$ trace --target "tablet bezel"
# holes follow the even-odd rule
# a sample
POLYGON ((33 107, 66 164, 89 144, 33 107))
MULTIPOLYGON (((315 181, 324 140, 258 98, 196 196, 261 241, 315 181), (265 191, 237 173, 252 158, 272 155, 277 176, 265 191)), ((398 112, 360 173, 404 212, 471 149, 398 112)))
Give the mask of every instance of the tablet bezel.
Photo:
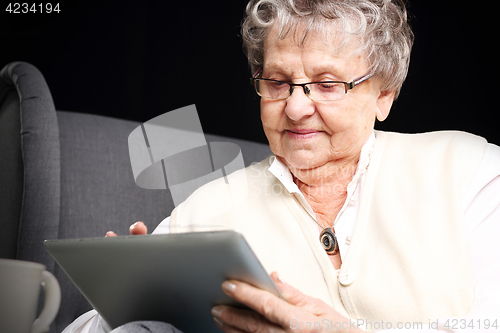
POLYGON ((142 320, 152 320, 168 322, 186 333, 195 332, 219 332, 214 323, 210 311, 213 306, 223 304, 244 307, 223 293, 221 283, 229 278, 244 281, 281 297, 278 289, 253 252, 243 236, 235 231, 224 231, 198 232, 171 234, 52 240, 45 241, 45 247, 103 319, 114 329, 128 322, 142 320))

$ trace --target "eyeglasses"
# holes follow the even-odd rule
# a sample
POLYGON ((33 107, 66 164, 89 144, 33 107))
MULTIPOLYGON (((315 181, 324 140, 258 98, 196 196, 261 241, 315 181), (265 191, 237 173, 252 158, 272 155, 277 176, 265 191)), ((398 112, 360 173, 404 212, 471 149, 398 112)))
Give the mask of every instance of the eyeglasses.
POLYGON ((371 72, 349 82, 337 81, 329 81, 313 82, 298 84, 270 79, 258 78, 252 77, 250 80, 258 95, 265 98, 276 100, 284 100, 289 98, 293 94, 294 87, 298 86, 302 87, 304 94, 314 101, 336 101, 344 98, 348 91, 371 78, 373 74, 371 72))

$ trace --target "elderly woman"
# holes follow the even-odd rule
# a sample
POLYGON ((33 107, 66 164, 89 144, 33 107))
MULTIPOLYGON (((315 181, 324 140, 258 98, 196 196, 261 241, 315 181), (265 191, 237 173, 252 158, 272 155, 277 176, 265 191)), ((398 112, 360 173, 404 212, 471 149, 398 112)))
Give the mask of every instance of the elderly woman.
MULTIPOLYGON (((272 275, 283 295, 283 300, 239 281, 226 281, 222 287, 228 295, 249 306, 253 311, 217 306, 212 311, 216 324, 225 332, 355 331, 360 329, 377 330, 396 328, 438 328, 448 329, 483 328, 481 320, 499 320, 499 265, 498 224, 500 220, 500 149, 475 136, 459 132, 441 132, 412 135, 374 131, 375 119, 386 119, 406 77, 413 38, 403 2, 386 0, 251 0, 241 33, 253 74, 252 82, 261 100, 261 119, 274 156, 230 175, 228 182, 249 190, 245 197, 228 210, 217 211, 217 195, 226 191, 225 181, 215 181, 202 187, 176 209, 160 226, 172 232, 185 232, 184 225, 191 225, 190 230, 206 230, 205 226, 223 223, 223 228, 237 229, 244 235, 264 266, 272 275), (452 317, 464 318, 453 326, 452 317), (487 261, 485 252, 494 256, 487 261), (497 297, 487 298, 493 292, 497 297)), ((133 225, 137 232, 143 225, 133 225)))

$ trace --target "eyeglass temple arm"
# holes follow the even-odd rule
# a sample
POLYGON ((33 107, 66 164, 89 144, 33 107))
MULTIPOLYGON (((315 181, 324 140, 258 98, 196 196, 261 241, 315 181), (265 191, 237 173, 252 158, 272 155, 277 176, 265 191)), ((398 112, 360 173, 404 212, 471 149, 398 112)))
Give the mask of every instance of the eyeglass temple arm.
POLYGON ((252 76, 250 79, 250 85, 254 86, 254 79, 256 78, 262 73, 263 69, 261 66, 252 76))
POLYGON ((262 73, 263 69, 263 67, 260 67, 252 76, 252 78, 257 78, 257 76, 258 76, 262 73))
POLYGON ((347 84, 347 90, 353 89, 356 86, 367 80, 373 76, 373 74, 371 73, 367 73, 369 74, 366 74, 353 80, 352 82, 348 83, 347 84))

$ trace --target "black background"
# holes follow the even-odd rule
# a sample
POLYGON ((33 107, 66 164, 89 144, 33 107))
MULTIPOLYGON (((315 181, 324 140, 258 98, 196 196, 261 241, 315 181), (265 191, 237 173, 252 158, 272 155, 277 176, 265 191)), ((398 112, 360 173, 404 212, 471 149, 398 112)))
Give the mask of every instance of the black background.
MULTIPOLYGON (((266 142, 260 123, 259 101, 249 84, 249 70, 241 45, 239 27, 246 4, 245 0, 200 1, 103 0, 99 1, 60 1, 61 13, 43 14, 10 14, 5 11, 9 1, 2 1, 0 21, 0 67, 15 60, 30 62, 39 68, 46 78, 58 110, 86 112, 139 121, 146 121, 168 111, 191 104, 196 104, 204 132, 266 142)), ((495 48, 498 40, 495 11, 483 2, 471 3, 440 1, 414 1, 408 8, 413 17, 411 23, 416 36, 408 79, 387 120, 375 126, 380 129, 411 133, 445 129, 462 130, 484 136, 491 142, 500 144, 498 107, 496 101, 498 97, 498 59, 495 48)))

